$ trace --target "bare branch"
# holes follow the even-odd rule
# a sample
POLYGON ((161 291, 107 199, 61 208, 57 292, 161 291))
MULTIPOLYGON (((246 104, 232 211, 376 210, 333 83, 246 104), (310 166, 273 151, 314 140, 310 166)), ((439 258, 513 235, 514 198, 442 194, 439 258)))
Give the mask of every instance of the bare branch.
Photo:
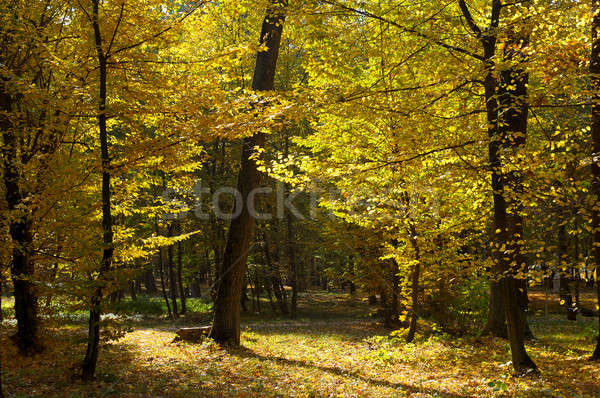
POLYGON ((458 2, 462 13, 469 27, 473 32, 478 39, 482 36, 482 32, 475 22, 471 13, 469 10, 465 0, 459 0, 458 2))
POLYGON ((396 22, 374 14, 370 12, 353 8, 343 4, 328 0, 322 0, 324 3, 367 17, 386 23, 398 28, 403 32, 411 33, 427 40, 450 51, 458 52, 481 61, 485 60, 483 56, 471 52, 463 48, 452 45, 436 39, 432 38, 421 32, 416 30, 416 29, 404 26, 396 22))

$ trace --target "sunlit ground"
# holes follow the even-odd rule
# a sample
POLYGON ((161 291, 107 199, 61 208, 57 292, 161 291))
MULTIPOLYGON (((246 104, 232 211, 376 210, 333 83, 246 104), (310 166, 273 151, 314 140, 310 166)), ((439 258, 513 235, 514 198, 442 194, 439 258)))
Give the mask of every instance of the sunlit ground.
MULTIPOLYGON (((356 312, 368 310, 363 304, 349 301, 341 295, 311 295, 311 303, 328 303, 322 312, 304 312, 304 318, 294 322, 275 319, 263 321, 249 319, 242 335, 242 348, 228 351, 208 342, 201 344, 171 344, 177 327, 164 320, 142 322, 125 337, 102 346, 96 382, 86 385, 74 378, 85 349, 85 331, 82 325, 54 328, 45 336, 47 350, 36 358, 20 358, 7 338, 13 327, 4 327, 2 333, 4 387, 9 396, 66 397, 131 397, 252 396, 347 397, 495 397, 504 396, 527 397, 595 397, 600 393, 600 364, 587 361, 593 347, 596 330, 596 319, 579 317, 577 322, 568 322, 563 315, 532 316, 530 320, 536 339, 527 348, 542 371, 541 377, 526 379, 512 379, 509 350, 506 341, 487 337, 457 337, 432 333, 425 322, 420 327, 426 331, 415 344, 404 344, 400 338, 387 338, 389 332, 365 317, 356 319, 356 312), (354 317, 342 317, 345 310, 354 317)), ((534 308, 544 305, 535 297, 534 308)))

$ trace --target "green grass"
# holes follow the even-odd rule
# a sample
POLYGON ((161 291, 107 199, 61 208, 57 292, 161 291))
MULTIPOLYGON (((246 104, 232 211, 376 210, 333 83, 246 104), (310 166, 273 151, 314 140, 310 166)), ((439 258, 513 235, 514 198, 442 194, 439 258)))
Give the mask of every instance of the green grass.
MULTIPOLYGON (((132 300, 131 298, 124 298, 119 302, 109 306, 108 310, 112 312, 120 314, 133 315, 137 314, 142 315, 160 316, 168 314, 167 307, 163 297, 148 296, 138 295, 136 300, 132 300)), ((201 299, 197 298, 186 298, 186 308, 189 313, 210 313, 212 310, 212 303, 207 303, 201 299)), ((181 303, 178 299, 178 309, 181 310, 181 303)))
POLYGON ((1 305, 1 309, 2 319, 4 319, 13 318, 15 314, 14 313, 14 300, 12 297, 2 296, 1 305))

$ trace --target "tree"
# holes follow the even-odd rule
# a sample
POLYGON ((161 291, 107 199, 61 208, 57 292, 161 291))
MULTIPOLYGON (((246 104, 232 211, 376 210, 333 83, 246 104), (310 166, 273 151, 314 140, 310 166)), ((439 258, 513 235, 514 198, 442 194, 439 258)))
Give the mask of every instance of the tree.
MULTIPOLYGON (((90 309, 87 348, 82 368, 82 378, 87 381, 92 380, 95 372, 98 356, 98 348, 100 337, 100 319, 101 311, 100 307, 104 292, 102 279, 109 270, 113 261, 113 222, 111 212, 111 177, 110 173, 111 159, 108 143, 107 118, 106 112, 107 106, 107 71, 108 51, 105 47, 103 36, 100 26, 99 4, 101 0, 92 0, 91 22, 93 30, 93 35, 97 53, 99 87, 98 98, 98 129, 101 152, 102 174, 102 186, 101 190, 102 202, 102 222, 103 242, 104 246, 100 268, 98 285, 92 296, 90 309)), ((116 27, 113 36, 117 33, 116 27)))
POLYGON ((509 65, 499 71, 496 65, 498 37, 498 31, 503 5, 500 0, 493 0, 488 28, 483 30, 476 24, 464 0, 458 0, 462 14, 475 37, 481 41, 485 71, 484 82, 489 141, 489 158, 494 205, 495 274, 500 284, 506 316, 513 366, 519 375, 538 370, 524 348, 525 324, 524 315, 518 300, 518 283, 516 277, 525 267, 522 244, 523 238, 523 223, 521 197, 523 189, 521 172, 516 166, 509 170, 506 165, 519 164, 527 132, 527 86, 529 77, 525 69, 526 58, 525 53, 529 39, 526 26, 520 27, 508 32, 504 43, 501 60, 509 65))
POLYGON ((12 248, 11 275, 14 284, 15 310, 17 322, 16 343, 23 354, 33 354, 41 349, 37 336, 39 327, 38 323, 36 262, 40 259, 35 253, 36 245, 33 239, 43 222, 38 216, 54 206, 44 199, 49 192, 62 185, 58 182, 52 186, 52 171, 63 143, 70 140, 68 135, 73 133, 69 127, 75 106, 80 104, 77 98, 77 90, 68 89, 70 82, 68 78, 73 72, 73 65, 78 62, 77 55, 72 52, 70 33, 72 28, 67 22, 72 12, 63 1, 36 2, 26 1, 17 3, 5 2, 0 5, 0 33, 1 39, 0 62, 3 66, 0 78, 0 129, 1 137, 0 165, 2 169, 3 200, 6 204, 3 217, 7 219, 12 248), (63 59, 62 63, 52 65, 51 59, 63 59))
MULTIPOLYGON (((251 191, 259 186, 261 178, 254 156, 255 148, 263 148, 265 141, 265 133, 255 133, 250 137, 242 140, 242 150, 237 187, 242 199, 240 215, 232 220, 230 226, 219 277, 214 309, 215 313, 210 336, 219 343, 237 346, 240 342, 240 304, 249 246, 254 228, 254 220, 246 205, 251 191)), ((268 4, 260 35, 260 44, 267 47, 257 52, 252 89, 258 91, 267 91, 273 89, 276 66, 287 4, 287 0, 273 0, 268 4)))
MULTIPOLYGON (((598 272, 600 268, 600 166, 598 162, 598 157, 600 153, 600 1, 596 0, 592 0, 592 44, 589 67, 592 99, 591 118, 592 160, 591 164, 592 190, 595 196, 595 202, 592 208, 592 245, 593 257, 595 264, 595 279, 598 302, 600 306, 600 280, 598 277, 598 272)), ((591 359, 596 361, 600 361, 600 322, 597 343, 591 359)))

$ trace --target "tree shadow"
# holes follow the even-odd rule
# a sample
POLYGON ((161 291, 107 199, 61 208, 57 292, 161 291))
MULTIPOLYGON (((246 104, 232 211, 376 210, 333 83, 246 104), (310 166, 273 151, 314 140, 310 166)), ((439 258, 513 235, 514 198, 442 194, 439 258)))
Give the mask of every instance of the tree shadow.
POLYGON ((250 358, 257 359, 261 361, 271 361, 287 365, 319 370, 340 377, 348 377, 360 380, 368 384, 373 386, 390 388, 398 390, 399 389, 412 394, 417 393, 423 393, 448 398, 464 398, 469 396, 467 395, 455 394, 428 387, 419 387, 405 383, 395 383, 385 380, 372 378, 364 375, 359 372, 347 370, 340 368, 320 365, 310 362, 301 360, 291 359, 279 356, 270 356, 262 355, 246 347, 240 347, 238 348, 228 348, 229 355, 237 356, 243 358, 250 358))

